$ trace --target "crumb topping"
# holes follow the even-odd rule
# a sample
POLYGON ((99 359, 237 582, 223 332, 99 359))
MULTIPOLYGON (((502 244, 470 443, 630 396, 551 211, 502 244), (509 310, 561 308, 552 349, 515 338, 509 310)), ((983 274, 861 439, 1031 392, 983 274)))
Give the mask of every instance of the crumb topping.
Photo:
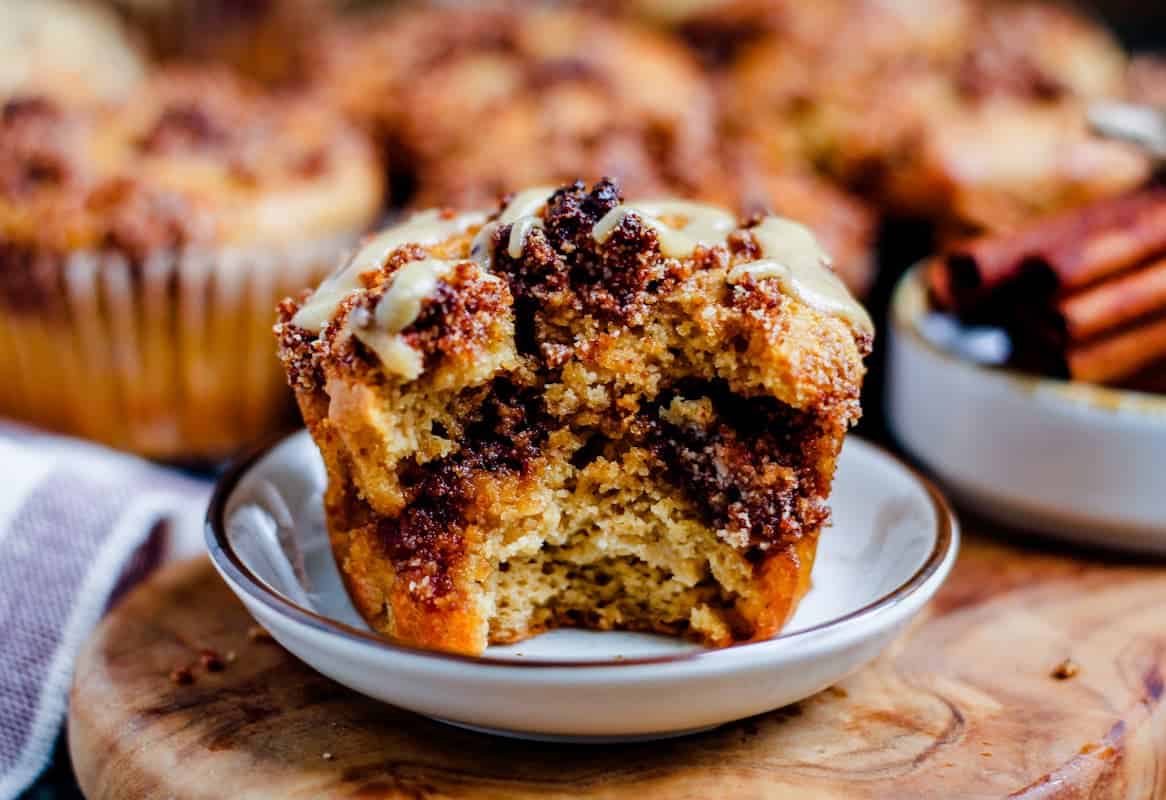
POLYGON ((806 228, 786 218, 758 216, 742 227, 731 213, 713 206, 680 200, 623 203, 615 183, 605 179, 589 191, 579 182, 547 194, 541 189, 528 190, 513 196, 488 219, 478 213, 456 215, 439 210, 422 211, 371 239, 291 315, 290 324, 314 333, 329 327, 355 336, 378 355, 385 371, 411 381, 420 375, 425 354, 414 352, 402 336, 444 283, 443 276, 460 263, 474 263, 485 280, 493 271, 504 276, 515 299, 518 325, 529 329, 530 317, 539 305, 568 303, 603 320, 639 323, 660 294, 684 272, 682 261, 717 250, 721 261, 746 252, 755 258, 738 262, 726 276, 728 285, 758 285, 772 279, 781 292, 819 311, 845 321, 860 338, 873 333, 870 318, 830 268, 830 260, 806 228), (418 257, 389 270, 391 258, 409 245, 417 248, 418 257), (460 240, 448 257, 433 257, 432 248, 453 237, 460 240), (349 301, 363 294, 375 295, 369 307, 349 301))

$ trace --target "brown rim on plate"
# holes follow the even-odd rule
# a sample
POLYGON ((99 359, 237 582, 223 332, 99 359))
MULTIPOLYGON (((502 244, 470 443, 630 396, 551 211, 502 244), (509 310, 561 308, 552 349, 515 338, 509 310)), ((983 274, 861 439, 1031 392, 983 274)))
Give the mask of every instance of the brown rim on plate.
POLYGON ((301 431, 261 445, 228 467, 216 484, 211 498, 206 520, 206 542, 211 560, 252 598, 274 611, 321 632, 336 634, 350 641, 411 656, 462 663, 513 668, 603 668, 660 664, 707 659, 727 650, 758 647, 838 627, 843 624, 873 615, 908 598, 920 589, 939 569, 957 544, 958 536, 954 515, 947 501, 932 481, 883 447, 863 440, 863 444, 902 467, 919 482, 931 501, 936 514, 938 531, 931 552, 911 577, 887 594, 847 614, 797 631, 781 633, 764 641, 743 643, 726 648, 702 650, 671 655, 621 659, 565 661, 502 658, 486 656, 473 656, 429 650, 394 642, 378 634, 340 622, 298 605, 257 577, 239 558, 226 535, 225 514, 228 501, 238 485, 254 466, 278 447, 305 432, 301 431))
POLYGON ((1166 396, 1136 390, 1122 389, 1025 372, 1006 366, 989 366, 964 359, 932 342, 919 330, 918 321, 927 311, 938 311, 931 307, 923 281, 929 258, 914 264, 901 277, 892 294, 888 315, 889 326, 897 333, 905 334, 945 362, 977 374, 1008 381, 1029 393, 1041 388, 1050 396, 1078 407, 1085 406, 1095 410, 1107 412, 1136 413, 1151 416, 1166 415, 1166 396))

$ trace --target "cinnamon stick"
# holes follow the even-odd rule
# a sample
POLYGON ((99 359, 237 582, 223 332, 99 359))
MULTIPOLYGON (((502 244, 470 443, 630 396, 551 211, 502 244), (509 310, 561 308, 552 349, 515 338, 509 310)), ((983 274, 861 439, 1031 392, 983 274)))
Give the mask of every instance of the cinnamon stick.
POLYGON ((953 301, 957 310, 968 309, 981 302, 996 289, 1019 278, 1027 270, 1046 270, 1051 278, 1051 290, 1067 291, 1083 287, 1166 251, 1166 187, 1155 187, 1059 214, 1013 235, 983 237, 954 246, 946 258, 953 301))
POLYGON ((1166 318, 1162 318, 1101 339, 1086 345, 1071 347, 1065 356, 1070 377, 1075 380, 1099 383, 1107 383, 1117 381, 1133 375, 1149 365, 1166 357, 1166 318))
POLYGON ((943 260, 939 258, 932 258, 924 267, 925 279, 929 288, 932 301, 940 308, 951 308, 955 303, 950 280, 950 274, 943 260))
POLYGON ((1140 392, 1160 394, 1166 395, 1166 359, 1154 363, 1134 374, 1119 381, 1117 385, 1123 388, 1140 392))
POLYGON ((1081 342, 1133 322, 1138 319, 1166 309, 1166 258, 1161 258, 1137 270, 1102 282, 1092 287, 1065 297, 1057 303, 1057 310, 1062 320, 1069 342, 1081 342))

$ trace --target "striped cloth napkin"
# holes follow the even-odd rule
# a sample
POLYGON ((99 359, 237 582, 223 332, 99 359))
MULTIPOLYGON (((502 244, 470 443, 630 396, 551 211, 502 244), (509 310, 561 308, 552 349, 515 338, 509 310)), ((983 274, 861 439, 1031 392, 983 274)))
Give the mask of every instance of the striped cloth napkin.
POLYGON ((0 759, 0 800, 15 800, 49 764, 65 714, 74 661, 83 642, 115 598, 165 559, 190 555, 202 549, 202 522, 210 489, 210 483, 106 448, 0 421, 0 759))

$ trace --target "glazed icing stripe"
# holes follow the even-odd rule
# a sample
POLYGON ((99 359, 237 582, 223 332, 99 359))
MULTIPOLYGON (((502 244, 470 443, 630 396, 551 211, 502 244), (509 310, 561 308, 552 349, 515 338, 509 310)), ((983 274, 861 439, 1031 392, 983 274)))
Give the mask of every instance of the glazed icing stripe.
MULTIPOLYGON (((769 215, 749 230, 762 250, 763 259, 735 267, 728 276, 729 283, 738 283, 748 274, 756 280, 776 277, 783 292, 820 311, 840 317, 856 328, 868 333, 873 332, 873 325, 867 312, 854 298, 830 267, 831 261, 808 228, 788 219, 769 215)), ((657 232, 662 254, 675 259, 690 256, 698 246, 708 246, 723 243, 729 234, 738 229, 735 217, 722 209, 693 201, 664 201, 628 203, 612 208, 594 227, 591 234, 599 242, 605 242, 628 214, 634 214, 657 232), (684 222, 677 227, 663 220, 679 217, 684 222)))
POLYGON ((732 284, 740 282, 748 276, 757 281, 772 278, 777 280, 783 292, 820 311, 840 317, 856 328, 868 333, 873 333, 873 324, 867 312, 855 299, 830 267, 830 259, 807 228, 791 220, 770 216, 749 230, 760 247, 764 259, 738 265, 730 271, 727 280, 732 284))
POLYGON ((551 187, 536 187, 515 194, 508 205, 503 209, 496 220, 485 224, 475 237, 471 249, 471 258, 487 268, 492 267, 492 253, 490 249, 490 242, 496 230, 507 224, 513 224, 507 245, 507 253, 512 258, 520 258, 526 238, 534 227, 542 227, 542 220, 535 215, 546 203, 555 190, 551 187))
POLYGON ((662 200, 622 204, 610 210, 593 227, 592 234, 597 242, 604 243, 628 214, 632 214, 657 231, 662 254, 671 258, 682 258, 692 255, 697 246, 712 246, 723 242, 729 233, 737 229, 737 217, 724 210, 710 205, 678 200, 662 200), (663 218, 680 218, 684 220, 683 225, 675 226, 666 223, 663 218))
POLYGON ((465 214, 447 218, 438 209, 417 213, 404 222, 382 232, 362 247, 342 268, 325 280, 298 311, 291 321, 295 326, 317 333, 335 313, 341 301, 360 286, 360 274, 381 269, 390 254, 403 245, 414 244, 425 246, 434 245, 481 222, 485 215, 480 213, 465 214))
POLYGON ((378 328, 390 333, 399 333, 414 322, 420 313, 422 301, 431 295, 436 288, 438 280, 459 262, 450 260, 425 259, 406 263, 393 275, 391 285, 375 308, 374 323, 378 328))

